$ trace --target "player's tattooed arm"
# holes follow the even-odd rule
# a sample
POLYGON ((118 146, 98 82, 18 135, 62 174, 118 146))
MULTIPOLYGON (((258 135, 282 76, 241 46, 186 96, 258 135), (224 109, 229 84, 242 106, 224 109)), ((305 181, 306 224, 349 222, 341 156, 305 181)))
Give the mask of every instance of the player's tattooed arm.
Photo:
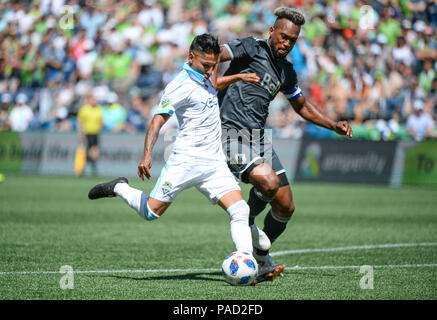
POLYGON ((237 74, 225 76, 217 78, 217 82, 215 88, 218 91, 225 89, 229 85, 238 81, 243 81, 247 82, 254 83, 254 84, 259 83, 260 79, 257 75, 256 73, 244 73, 240 74, 237 74))
POLYGON ((215 67, 212 74, 211 81, 217 92, 224 89, 228 86, 238 81, 242 81, 249 82, 254 84, 259 83, 260 79, 256 73, 246 73, 230 75, 218 77, 218 71, 220 62, 226 61, 231 59, 229 52, 224 46, 221 46, 221 51, 218 58, 218 62, 215 67))
POLYGON ((335 121, 331 119, 320 111, 318 107, 314 105, 305 99, 304 95, 290 103, 294 110, 305 119, 315 124, 328 129, 332 130, 341 135, 345 135, 352 138, 353 134, 352 129, 347 121, 335 121))
POLYGON ((166 114, 156 114, 153 118, 148 128, 145 139, 144 146, 144 150, 142 158, 138 166, 138 175, 144 182, 144 176, 149 180, 151 176, 150 170, 152 166, 152 151, 158 137, 161 128, 170 117, 170 115, 166 114))

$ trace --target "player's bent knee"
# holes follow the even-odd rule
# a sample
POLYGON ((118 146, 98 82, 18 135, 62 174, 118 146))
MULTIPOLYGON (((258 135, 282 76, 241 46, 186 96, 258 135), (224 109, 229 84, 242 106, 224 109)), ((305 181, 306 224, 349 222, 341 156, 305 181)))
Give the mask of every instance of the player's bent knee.
POLYGON ((254 168, 250 174, 250 181, 265 197, 272 198, 274 197, 279 188, 280 182, 279 178, 270 166, 265 163, 263 163, 254 168))
POLYGON ((275 175, 273 176, 265 176, 261 179, 259 181, 259 185, 257 188, 263 195, 269 198, 273 198, 276 194, 279 188, 279 181, 278 177, 275 175))

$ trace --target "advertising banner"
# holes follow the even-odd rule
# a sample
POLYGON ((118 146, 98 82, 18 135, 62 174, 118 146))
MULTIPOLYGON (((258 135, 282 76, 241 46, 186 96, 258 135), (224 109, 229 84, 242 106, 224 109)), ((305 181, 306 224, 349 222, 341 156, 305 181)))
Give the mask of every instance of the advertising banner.
MULTIPOLYGON (((273 146, 284 168, 290 181, 381 183, 397 186, 402 184, 437 185, 437 141, 428 141, 419 144, 413 141, 385 142, 338 140, 307 140, 273 139, 273 146)), ((28 132, 22 133, 0 132, 0 172, 17 172, 33 174, 64 175, 74 175, 74 159, 79 142, 76 133, 60 133, 28 132)), ((125 176, 134 178, 137 174, 137 167, 142 155, 144 143, 144 135, 112 134, 100 134, 100 156, 97 163, 97 175, 104 177, 125 176)), ((176 134, 160 134, 153 151, 152 178, 158 178, 165 163, 171 153, 176 134)), ((89 164, 84 171, 85 176, 92 174, 89 164)))
POLYGON ((437 187, 437 141, 425 141, 407 150, 405 157, 405 162, 403 174, 403 184, 419 185, 432 186, 437 187))
MULTIPOLYGON (((97 175, 109 177, 118 176, 123 176, 132 177, 137 175, 137 168, 143 152, 144 139, 144 135, 125 135, 101 134, 99 137, 99 144, 100 154, 97 163, 97 175)), ((44 174, 69 175, 74 175, 74 162, 76 150, 79 144, 77 135, 73 134, 47 133, 45 136, 45 143, 42 151, 41 162, 39 173, 44 174)), ((153 166, 151 172, 153 177, 158 177, 162 168, 165 163, 164 152, 167 144, 163 142, 161 137, 155 145, 153 152, 153 166)), ((83 175, 91 175, 91 168, 88 164, 84 170, 83 175)))
POLYGON ((23 150, 20 138, 18 133, 14 132, 2 132, 0 142, 0 172, 19 172, 21 167, 21 163, 23 154, 23 150))
POLYGON ((41 158, 41 154, 44 142, 44 135, 38 132, 28 133, 6 132, 0 132, 0 172, 31 173, 38 173, 41 158))
POLYGON ((295 179, 297 181, 349 182, 366 183, 389 183, 392 171, 392 167, 396 148, 396 142, 351 141, 345 140, 314 140, 304 139, 301 144, 297 165, 295 179))

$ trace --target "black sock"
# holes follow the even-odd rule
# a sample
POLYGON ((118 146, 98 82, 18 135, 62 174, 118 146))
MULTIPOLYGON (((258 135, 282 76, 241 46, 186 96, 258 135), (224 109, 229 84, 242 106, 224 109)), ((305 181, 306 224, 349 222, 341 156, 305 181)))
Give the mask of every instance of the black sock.
POLYGON ((264 256, 268 254, 269 252, 270 251, 266 251, 256 248, 254 248, 255 252, 258 256, 264 256))
POLYGON ((276 214, 270 210, 267 214, 264 221, 264 228, 263 230, 269 238, 272 244, 282 233, 283 233, 286 228, 287 223, 290 219, 290 217, 286 218, 282 217, 280 217, 276 214))
POLYGON ((272 199, 265 198, 260 192, 255 189, 255 187, 251 187, 249 198, 247 202, 250 208, 249 222, 249 226, 254 224, 255 217, 259 215, 265 208, 267 205, 272 199))

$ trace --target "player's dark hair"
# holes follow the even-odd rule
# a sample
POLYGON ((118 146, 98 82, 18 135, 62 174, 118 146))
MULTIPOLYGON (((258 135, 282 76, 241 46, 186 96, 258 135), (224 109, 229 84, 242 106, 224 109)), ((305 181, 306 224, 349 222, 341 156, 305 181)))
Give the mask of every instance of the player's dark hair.
POLYGON ((210 53, 219 54, 220 52, 220 46, 217 38, 210 34, 206 33, 205 34, 199 35, 195 37, 190 46, 190 52, 193 51, 198 51, 198 52, 210 54, 210 53))
POLYGON ((287 19, 292 22, 296 25, 300 26, 304 24, 305 24, 305 17, 302 12, 299 11, 295 9, 286 7, 280 7, 275 10, 273 14, 277 16, 277 20, 283 18, 287 19))

